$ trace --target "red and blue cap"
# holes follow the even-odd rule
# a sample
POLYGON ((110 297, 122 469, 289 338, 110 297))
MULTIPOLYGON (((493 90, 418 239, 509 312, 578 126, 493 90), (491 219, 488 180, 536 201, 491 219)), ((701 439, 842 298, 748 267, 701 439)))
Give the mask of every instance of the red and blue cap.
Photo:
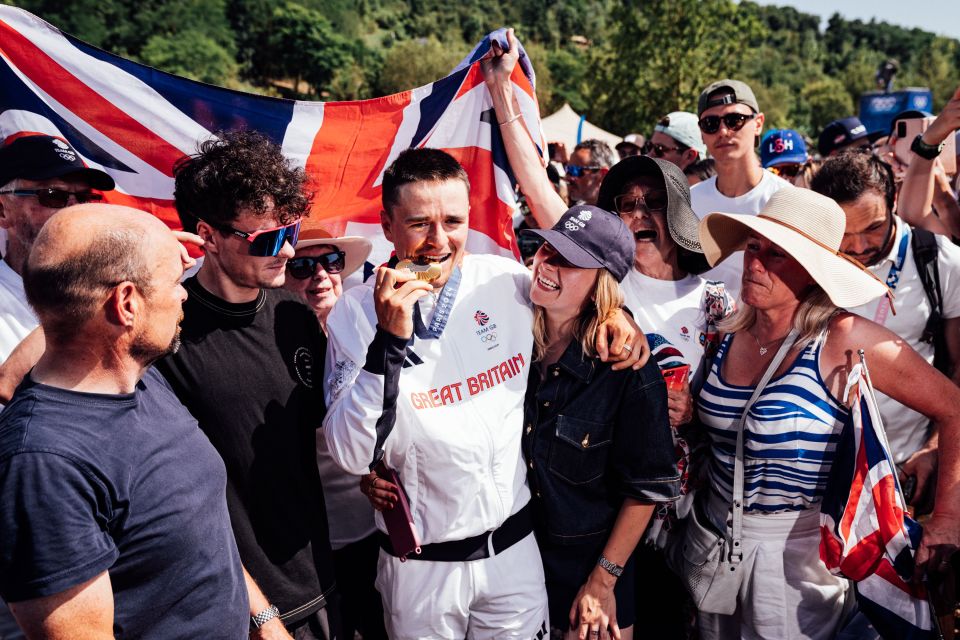
POLYGON ((775 129, 767 132, 762 139, 760 145, 761 162, 763 167, 767 168, 784 164, 803 164, 809 160, 809 156, 804 139, 800 133, 791 129, 775 129))

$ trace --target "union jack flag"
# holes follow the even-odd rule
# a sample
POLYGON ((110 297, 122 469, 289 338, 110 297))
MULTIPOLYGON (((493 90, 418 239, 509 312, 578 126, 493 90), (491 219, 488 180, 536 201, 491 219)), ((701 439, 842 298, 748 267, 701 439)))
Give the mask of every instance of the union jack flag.
MULTIPOLYGON (((20 136, 41 133, 65 138, 89 165, 104 170, 116 180, 117 190, 104 195, 107 201, 151 211, 173 228, 180 228, 173 204, 173 164, 217 130, 256 129, 281 144, 284 154, 313 177, 317 194, 306 227, 322 226, 336 235, 347 233, 368 236, 374 243, 371 265, 386 261, 391 247, 382 236, 379 223, 381 181, 384 170, 405 148, 425 146, 447 150, 464 166, 471 180, 469 251, 519 256, 513 232, 514 182, 478 62, 490 53, 493 38, 506 47, 505 29, 489 34, 448 76, 429 85, 389 96, 363 101, 324 103, 276 99, 229 90, 174 76, 102 51, 65 33, 20 8, 0 6, 0 145, 20 136)), ((521 47, 521 60, 513 75, 520 110, 531 141, 544 156, 533 68, 521 47)))
POLYGON ((844 428, 821 507, 821 532, 820 555, 830 572, 854 580, 859 607, 882 638, 910 640, 936 639, 935 625, 924 586, 911 582, 914 571, 914 554, 919 547, 922 532, 920 526, 908 516, 866 366, 862 359, 849 376, 845 395, 851 399, 851 411, 844 428))

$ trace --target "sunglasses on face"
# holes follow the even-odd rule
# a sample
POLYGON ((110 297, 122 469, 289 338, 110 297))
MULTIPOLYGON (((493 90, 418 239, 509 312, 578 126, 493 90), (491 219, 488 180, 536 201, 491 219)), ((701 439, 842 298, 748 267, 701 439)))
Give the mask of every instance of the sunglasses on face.
POLYGON ((547 242, 544 242, 538 250, 543 253, 544 261, 549 263, 559 268, 563 268, 574 269, 578 268, 561 255, 554 247, 547 242))
POLYGON ((676 151, 680 151, 680 147, 668 147, 659 143, 652 143, 648 142, 643 153, 646 155, 652 155, 657 158, 663 158, 667 152, 676 151))
POLYGON ((92 202, 99 202, 103 200, 102 194, 85 191, 76 192, 53 188, 43 188, 41 189, 20 189, 5 191, 0 191, 0 194, 11 195, 22 197, 37 197, 38 201, 40 205, 48 208, 58 209, 66 207, 69 202, 70 196, 73 196, 78 204, 82 204, 92 202))
POLYGON ((249 254, 256 257, 274 257, 278 255, 285 243, 289 242, 292 247, 296 245, 302 221, 299 219, 292 223, 274 228, 260 230, 248 233, 233 228, 227 225, 216 225, 207 223, 225 233, 232 234, 247 241, 249 254))
POLYGON ((567 177, 576 178, 580 177, 587 172, 593 172, 597 171, 602 167, 598 166, 583 166, 571 164, 565 165, 565 170, 567 177))
POLYGON ((614 198, 614 204, 617 212, 622 215, 637 213, 639 207, 651 212, 662 212, 666 210, 668 202, 667 192, 664 190, 652 190, 643 195, 630 195, 626 194, 620 195, 614 198))
POLYGON ((701 118, 698 123, 699 127, 703 133, 710 134, 714 134, 719 131, 721 120, 727 129, 733 132, 739 131, 749 121, 757 117, 757 113, 748 115, 734 112, 725 114, 722 116, 712 115, 701 118))
POLYGON ((318 268, 323 270, 330 274, 336 274, 342 272, 345 266, 345 251, 336 251, 315 256, 296 257, 288 260, 286 264, 286 268, 292 277, 302 280, 310 278, 317 272, 318 268))
POLYGON ((797 163, 792 163, 790 164, 783 164, 769 167, 769 170, 776 175, 781 177, 790 179, 794 178, 798 175, 805 165, 797 163))

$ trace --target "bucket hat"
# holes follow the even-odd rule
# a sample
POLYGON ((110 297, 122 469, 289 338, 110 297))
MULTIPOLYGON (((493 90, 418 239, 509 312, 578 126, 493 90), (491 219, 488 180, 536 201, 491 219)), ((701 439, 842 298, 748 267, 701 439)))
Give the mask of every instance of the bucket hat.
POLYGON ((602 181, 598 196, 597 206, 608 211, 616 211, 614 199, 623 193, 624 186, 629 182, 641 176, 650 175, 662 177, 668 197, 667 216, 667 225, 671 238, 681 247, 697 253, 703 253, 698 236, 698 226, 699 220, 690 205, 690 188, 686 177, 678 166, 667 160, 644 156, 637 156, 624 159, 612 167, 602 181))

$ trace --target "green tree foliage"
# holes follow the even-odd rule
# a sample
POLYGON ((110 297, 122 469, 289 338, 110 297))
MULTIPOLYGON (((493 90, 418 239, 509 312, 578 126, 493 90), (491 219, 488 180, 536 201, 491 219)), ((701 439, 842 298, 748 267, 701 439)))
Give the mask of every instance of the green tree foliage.
POLYGON ((465 54, 463 47, 452 48, 432 38, 404 41, 394 46, 386 53, 377 88, 380 95, 387 95, 425 85, 449 74, 465 54))
POLYGON ((821 29, 821 16, 747 0, 518 0, 496 4, 485 0, 136 0, 12 0, 17 4, 87 42, 167 71, 214 83, 292 97, 363 99, 420 86, 446 75, 483 35, 501 26, 513 26, 531 54, 540 82, 538 94, 544 115, 567 103, 599 125, 616 132, 649 131, 658 117, 673 109, 693 109, 700 89, 711 81, 728 75, 750 82, 765 113, 767 127, 791 127, 815 137, 825 122, 854 113, 862 92, 876 90, 874 75, 880 62, 893 57, 901 64, 896 86, 930 86, 937 111, 960 84, 960 42, 917 29, 908 29, 877 21, 848 20, 835 13, 821 29))
POLYGON ((144 63, 173 73, 212 84, 224 85, 230 83, 237 73, 238 65, 233 56, 223 47, 204 33, 192 30, 188 30, 174 37, 161 35, 156 35, 149 38, 139 56, 144 63))
POLYGON ((732 0, 622 0, 612 15, 616 28, 607 53, 600 61, 599 68, 603 78, 593 95, 601 98, 600 118, 616 131, 644 130, 668 111, 694 109, 700 90, 711 81, 735 74, 749 37, 760 31, 760 24, 755 15, 741 10, 732 0))
POLYGON ((287 2, 273 9, 266 41, 262 47, 262 57, 254 57, 254 65, 271 76, 291 79, 293 95, 310 96, 319 96, 328 89, 338 70, 352 61, 350 53, 350 42, 335 32, 332 26, 322 13, 293 2, 287 2), (305 89, 301 86, 301 81, 306 81, 310 87, 305 89))

